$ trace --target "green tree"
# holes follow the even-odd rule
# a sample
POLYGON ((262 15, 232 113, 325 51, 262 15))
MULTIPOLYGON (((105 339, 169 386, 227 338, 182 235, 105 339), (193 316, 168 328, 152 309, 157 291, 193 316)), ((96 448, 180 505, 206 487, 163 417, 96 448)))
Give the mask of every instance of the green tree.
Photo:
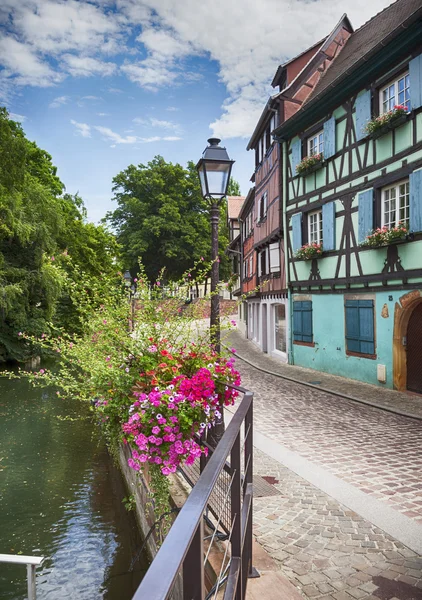
MULTIPOLYGON (((161 269, 165 267, 165 278, 175 281, 201 257, 209 258, 211 245, 210 238, 211 234, 208 204, 201 195, 198 175, 193 161, 188 163, 187 168, 166 161, 161 156, 157 156, 146 165, 142 164, 137 166, 131 165, 114 177, 113 182, 114 199, 118 205, 117 209, 107 214, 106 219, 116 231, 118 241, 122 249, 123 260, 126 267, 135 272, 140 257, 145 267, 147 276, 151 281, 155 280, 161 269)), ((221 215, 219 243, 221 250, 220 276, 224 279, 230 271, 227 259, 224 253, 228 240, 226 209, 224 204, 221 215)), ((238 185, 235 181, 231 188, 238 191, 238 185)))
POLYGON ((70 305, 66 288, 75 274, 74 267, 70 268, 69 261, 61 260, 63 253, 73 257, 73 264, 92 277, 98 277, 103 272, 117 271, 115 264, 116 245, 112 235, 103 228, 87 223, 82 201, 78 196, 63 195, 64 185, 58 177, 50 155, 25 137, 21 125, 9 119, 6 109, 0 107, 0 361, 10 359, 25 360, 31 353, 31 348, 19 338, 19 332, 24 331, 33 335, 39 335, 48 331, 50 321, 62 321, 70 329, 78 327, 77 307, 70 305))

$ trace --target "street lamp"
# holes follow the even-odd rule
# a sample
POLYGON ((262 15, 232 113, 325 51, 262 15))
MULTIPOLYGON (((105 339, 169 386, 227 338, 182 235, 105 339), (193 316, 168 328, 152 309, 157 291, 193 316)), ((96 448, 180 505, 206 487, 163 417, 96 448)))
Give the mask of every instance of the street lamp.
POLYGON ((129 297, 130 311, 129 327, 129 331, 133 331, 134 321, 134 304, 133 299, 135 292, 135 286, 132 282, 132 278, 129 270, 126 270, 123 276, 125 286, 128 292, 129 297))
MULTIPOLYGON (((211 302, 210 325, 210 338, 218 355, 221 349, 220 340, 220 305, 218 289, 219 279, 218 244, 218 232, 221 204, 227 193, 233 161, 229 157, 226 148, 219 146, 221 140, 217 138, 209 138, 207 147, 204 152, 196 167, 198 172, 201 186, 202 195, 209 202, 210 208, 211 234, 211 258, 212 262, 211 279, 211 302)), ((222 420, 217 420, 216 424, 212 431, 210 443, 214 448, 224 433, 223 407, 221 407, 222 420)))

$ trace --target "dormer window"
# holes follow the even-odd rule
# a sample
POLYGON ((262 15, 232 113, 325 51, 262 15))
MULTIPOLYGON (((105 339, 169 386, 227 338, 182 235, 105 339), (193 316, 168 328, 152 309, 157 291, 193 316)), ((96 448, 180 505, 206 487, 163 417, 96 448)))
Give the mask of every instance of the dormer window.
POLYGON ((380 89, 379 99, 380 97, 380 115, 394 109, 394 107, 398 105, 405 106, 407 110, 410 110, 410 78, 408 71, 397 79, 380 89))
POLYGON ((307 156, 312 156, 323 153, 324 135, 322 130, 307 139, 307 156))

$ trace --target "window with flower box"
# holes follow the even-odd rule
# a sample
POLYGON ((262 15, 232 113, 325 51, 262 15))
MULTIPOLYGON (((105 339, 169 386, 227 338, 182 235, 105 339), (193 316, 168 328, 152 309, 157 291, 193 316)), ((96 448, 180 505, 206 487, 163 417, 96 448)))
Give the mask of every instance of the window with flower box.
POLYGON ((324 134, 323 130, 322 130, 307 139, 307 156, 312 156, 323 153, 324 139, 324 134))
POLYGON ((320 210, 313 211, 308 214, 308 243, 313 243, 322 244, 323 238, 323 230, 322 213, 322 209, 318 209, 320 210))
POLYGON ((391 186, 386 187, 381 190, 382 214, 382 220, 381 225, 390 229, 396 227, 400 224, 407 226, 409 225, 409 180, 403 180, 391 186))
POLYGON ((410 76, 408 71, 397 79, 388 83, 388 84, 380 89, 379 98, 379 107, 380 115, 394 109, 396 105, 405 106, 408 111, 411 109, 410 100, 410 76))

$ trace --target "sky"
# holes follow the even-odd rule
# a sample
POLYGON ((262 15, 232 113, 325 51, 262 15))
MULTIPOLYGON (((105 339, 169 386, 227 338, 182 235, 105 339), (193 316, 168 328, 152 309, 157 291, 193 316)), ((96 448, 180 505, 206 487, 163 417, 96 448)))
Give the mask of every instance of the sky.
POLYGON ((247 195, 254 164, 252 152, 246 152, 246 146, 269 95, 274 92, 270 84, 278 66, 326 36, 346 12, 356 29, 389 4, 390 0, 237 0, 197 1, 193 0, 0 0, 0 105, 5 106, 15 120, 21 121, 27 137, 49 152, 68 193, 79 193, 87 206, 89 220, 97 222, 116 206, 112 199, 112 178, 131 164, 147 164, 157 154, 172 162, 186 165, 188 160, 199 160, 209 137, 218 136, 235 162, 232 175, 240 183, 242 194, 247 195))

